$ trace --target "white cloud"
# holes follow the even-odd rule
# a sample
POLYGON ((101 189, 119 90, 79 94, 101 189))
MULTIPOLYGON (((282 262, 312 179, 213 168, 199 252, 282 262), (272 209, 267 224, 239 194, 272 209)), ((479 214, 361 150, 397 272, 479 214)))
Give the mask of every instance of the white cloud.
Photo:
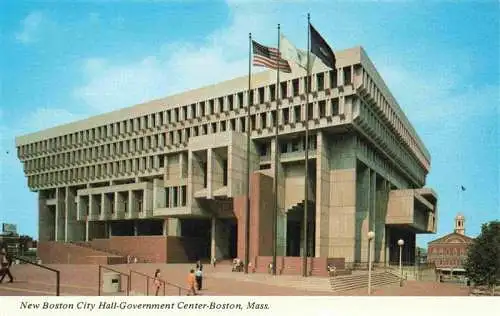
POLYGON ((15 35, 16 39, 21 43, 26 44, 32 43, 38 40, 38 36, 40 32, 40 29, 42 24, 46 18, 43 13, 36 11, 38 12, 32 12, 25 18, 21 22, 21 29, 15 35))
POLYGON ((268 31, 271 27, 271 14, 260 13, 257 6, 241 5, 240 1, 229 1, 229 5, 231 18, 229 26, 214 31, 206 36, 202 43, 180 42, 170 43, 161 47, 150 55, 125 63, 114 63, 110 60, 103 58, 90 58, 83 61, 81 71, 86 79, 84 84, 76 88, 73 93, 74 97, 88 105, 93 112, 97 113, 110 111, 153 99, 163 97, 186 90, 197 88, 246 74, 248 62, 248 31, 263 35, 259 38, 267 38, 268 31))

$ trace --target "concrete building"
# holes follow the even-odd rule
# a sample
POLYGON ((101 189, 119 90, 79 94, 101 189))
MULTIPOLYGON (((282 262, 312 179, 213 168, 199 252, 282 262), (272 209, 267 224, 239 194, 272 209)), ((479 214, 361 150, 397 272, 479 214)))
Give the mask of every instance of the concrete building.
POLYGON ((453 232, 428 243, 428 253, 427 262, 435 265, 438 272, 445 274, 462 274, 465 272, 464 268, 464 264, 467 257, 467 249, 474 239, 465 235, 465 218, 462 214, 458 214, 455 218, 455 227, 453 232))
POLYGON ((39 243, 81 241, 92 243, 97 240, 106 247, 163 261, 179 261, 193 257, 244 258, 246 171, 246 128, 251 127, 251 234, 250 252, 252 261, 271 255, 272 242, 273 186, 274 168, 278 168, 278 255, 290 257, 301 255, 301 231, 304 202, 304 126, 308 123, 310 131, 309 255, 316 258, 344 258, 347 262, 367 260, 367 233, 371 230, 376 233, 374 245, 375 262, 398 261, 397 239, 404 238, 407 251, 405 261, 414 261, 416 233, 435 233, 437 216, 437 197, 433 189, 423 188, 430 168, 430 155, 363 49, 358 47, 337 52, 337 70, 329 70, 319 62, 314 65, 309 104, 305 104, 305 75, 302 69, 294 68, 291 74, 280 74, 281 81, 277 87, 275 70, 252 74, 252 88, 248 97, 248 77, 242 77, 16 138, 18 156, 23 164, 29 186, 39 197, 39 243), (274 132, 278 121, 280 131, 279 152, 274 151, 274 132), (245 119, 249 99, 251 104, 250 122, 245 119), (280 110, 276 113, 276 94, 280 92, 280 110), (154 241, 155 255, 146 251, 154 241), (280 156, 278 166, 273 165, 276 153, 280 156), (307 105, 309 117, 304 117, 307 105))

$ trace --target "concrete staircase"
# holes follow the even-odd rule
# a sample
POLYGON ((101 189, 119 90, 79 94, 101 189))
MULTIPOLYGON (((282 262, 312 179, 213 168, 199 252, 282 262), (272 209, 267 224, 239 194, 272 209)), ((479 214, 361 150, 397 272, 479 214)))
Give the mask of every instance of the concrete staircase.
MULTIPOLYGON (((353 275, 339 276, 330 278, 330 284, 333 291, 338 292, 342 292, 362 288, 368 288, 368 273, 362 273, 353 275)), ((396 284, 400 282, 400 277, 394 273, 388 272, 372 272, 371 283, 371 287, 378 287, 391 284, 396 284)))

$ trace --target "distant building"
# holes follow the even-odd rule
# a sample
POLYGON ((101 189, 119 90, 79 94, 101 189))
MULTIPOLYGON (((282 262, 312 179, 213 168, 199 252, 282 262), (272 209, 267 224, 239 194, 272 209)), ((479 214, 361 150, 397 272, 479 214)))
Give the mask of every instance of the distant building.
POLYGON ((463 265, 467 256, 467 249, 474 239, 465 235, 465 218, 462 214, 458 214, 455 218, 455 227, 454 232, 437 239, 428 243, 427 263, 434 263, 438 271, 446 273, 453 271, 459 273, 464 271, 463 265))

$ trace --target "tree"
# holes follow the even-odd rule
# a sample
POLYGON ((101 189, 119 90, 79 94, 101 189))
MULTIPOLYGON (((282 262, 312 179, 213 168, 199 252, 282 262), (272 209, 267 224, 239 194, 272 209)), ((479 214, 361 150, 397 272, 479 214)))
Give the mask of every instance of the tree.
POLYGON ((469 247, 465 267, 467 277, 473 282, 478 285, 487 285, 493 292, 496 284, 500 283, 500 221, 493 221, 482 225, 481 232, 480 234, 469 247))

